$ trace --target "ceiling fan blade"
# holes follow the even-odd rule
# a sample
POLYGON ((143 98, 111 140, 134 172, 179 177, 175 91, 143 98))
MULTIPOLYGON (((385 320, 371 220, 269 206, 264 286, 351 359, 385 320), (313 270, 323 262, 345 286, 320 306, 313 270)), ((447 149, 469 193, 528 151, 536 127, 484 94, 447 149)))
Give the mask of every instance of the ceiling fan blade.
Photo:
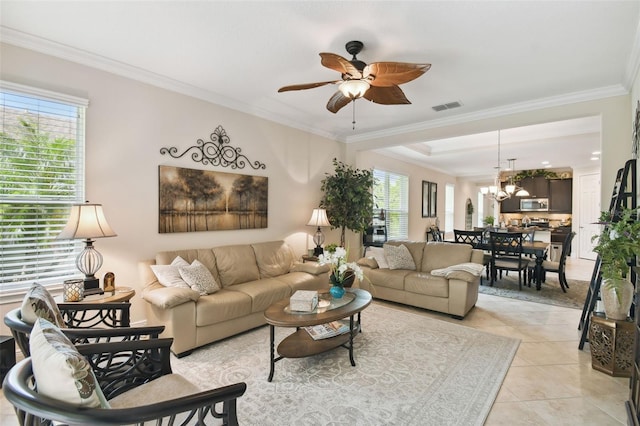
POLYGON ((351 62, 344 58, 339 55, 331 53, 320 53, 322 65, 326 67, 341 73, 342 74, 346 74, 354 78, 362 78, 362 74, 351 62))
POLYGON ((371 86, 365 93, 363 97, 375 103, 387 105, 402 104, 411 104, 401 89, 396 85, 391 86, 379 87, 371 86))
POLYGON ((327 104, 327 108, 330 112, 337 113, 341 108, 345 106, 353 100, 345 96, 338 90, 330 99, 327 104))
POLYGON ((385 87, 402 84, 411 81, 420 76, 430 69, 431 64, 419 64, 395 62, 378 62, 367 65, 363 72, 365 78, 370 76, 374 78, 370 82, 371 86, 385 87))
POLYGON ((339 82, 341 82, 341 80, 337 81, 329 81, 312 83, 304 84, 293 85, 281 87, 278 91, 279 92, 291 91, 296 90, 300 90, 309 89, 326 85, 331 84, 335 84, 339 82))

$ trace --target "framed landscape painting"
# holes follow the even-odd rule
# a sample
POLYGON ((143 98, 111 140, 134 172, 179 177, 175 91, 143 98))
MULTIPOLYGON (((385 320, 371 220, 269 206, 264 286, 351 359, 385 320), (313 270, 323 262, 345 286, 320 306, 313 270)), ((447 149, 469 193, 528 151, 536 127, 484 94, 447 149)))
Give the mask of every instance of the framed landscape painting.
POLYGON ((266 228, 268 223, 268 177, 182 168, 160 165, 159 170, 159 233, 191 232, 266 228))

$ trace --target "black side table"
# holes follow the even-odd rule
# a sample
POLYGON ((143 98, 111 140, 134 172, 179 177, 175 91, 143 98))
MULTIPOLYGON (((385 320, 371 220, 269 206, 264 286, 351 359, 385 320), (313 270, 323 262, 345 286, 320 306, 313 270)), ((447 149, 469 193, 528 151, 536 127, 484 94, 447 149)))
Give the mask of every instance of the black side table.
POLYGON ((16 361, 15 341, 12 336, 0 336, 0 388, 2 387, 2 383, 7 372, 15 365, 16 361))

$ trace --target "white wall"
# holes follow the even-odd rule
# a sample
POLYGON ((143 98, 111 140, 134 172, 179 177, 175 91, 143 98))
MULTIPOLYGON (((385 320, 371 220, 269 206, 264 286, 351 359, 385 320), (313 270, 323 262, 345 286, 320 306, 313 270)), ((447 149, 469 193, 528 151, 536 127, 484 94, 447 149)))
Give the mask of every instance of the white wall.
MULTIPOLYGON (((1 78, 8 81, 88 98, 86 133, 86 199, 103 205, 106 216, 118 237, 96 240, 95 247, 104 255, 104 263, 98 275, 111 271, 115 272, 117 285, 139 288, 137 264, 140 260, 153 258, 157 251, 184 248, 201 248, 222 245, 286 239, 300 255, 314 245, 311 236, 314 230, 306 226, 313 208, 317 206, 321 197, 320 186, 326 172, 333 172, 332 159, 343 157, 343 144, 280 125, 246 114, 81 65, 8 45, 0 45, 2 61, 1 78), (265 176, 269 177, 268 224, 267 229, 165 234, 158 234, 158 168, 160 164, 200 169, 265 176), (207 139, 219 124, 225 129, 233 147, 239 147, 251 161, 260 161, 266 164, 266 170, 239 169, 205 166, 186 157, 178 160, 160 154, 160 148, 175 146, 181 151, 195 144, 198 138, 207 139)), ((142 300, 135 296, 132 319, 136 321, 143 319, 142 300)))

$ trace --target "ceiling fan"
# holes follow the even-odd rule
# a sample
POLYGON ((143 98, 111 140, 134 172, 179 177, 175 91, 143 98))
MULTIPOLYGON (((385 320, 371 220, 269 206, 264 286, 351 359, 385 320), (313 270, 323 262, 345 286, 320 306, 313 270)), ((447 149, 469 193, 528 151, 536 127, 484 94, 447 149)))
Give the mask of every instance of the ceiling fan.
POLYGON ((379 62, 367 64, 357 59, 356 55, 361 51, 364 45, 359 41, 351 41, 346 44, 346 51, 352 55, 352 60, 348 60, 336 54, 330 53, 320 53, 322 65, 326 67, 341 73, 341 79, 321 82, 284 86, 277 91, 280 92, 309 89, 331 84, 339 84, 339 90, 328 100, 327 109, 335 113, 352 101, 361 97, 376 103, 388 105, 397 104, 411 104, 398 85, 411 81, 420 76, 430 69, 431 64, 418 64, 398 62, 379 62))

